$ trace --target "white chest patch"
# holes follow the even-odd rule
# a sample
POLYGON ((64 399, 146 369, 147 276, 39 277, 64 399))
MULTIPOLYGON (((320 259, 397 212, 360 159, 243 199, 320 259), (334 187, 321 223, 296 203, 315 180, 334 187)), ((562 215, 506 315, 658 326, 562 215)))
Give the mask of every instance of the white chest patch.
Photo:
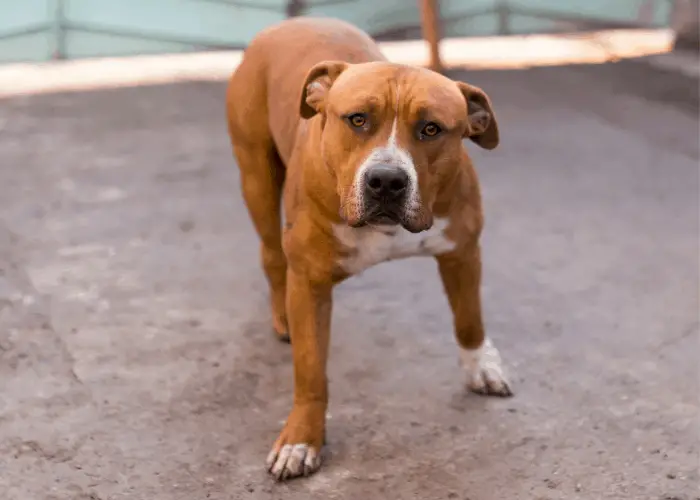
POLYGON ((436 219, 433 225, 429 230, 415 234, 397 226, 388 226, 353 228, 343 225, 334 226, 334 232, 338 242, 346 248, 351 255, 342 259, 339 264, 347 273, 357 274, 375 265, 386 261, 417 256, 433 256, 448 252, 454 249, 456 244, 445 235, 444 231, 448 224, 447 219, 436 219))

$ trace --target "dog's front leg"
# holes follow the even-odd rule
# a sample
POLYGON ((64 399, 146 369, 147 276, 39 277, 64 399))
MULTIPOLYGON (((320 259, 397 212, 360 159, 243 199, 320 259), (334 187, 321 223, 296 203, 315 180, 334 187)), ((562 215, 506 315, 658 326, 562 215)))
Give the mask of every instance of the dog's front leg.
POLYGON ((269 456, 267 462, 270 473, 281 480, 303 475, 308 475, 317 470, 321 464, 320 452, 325 439, 325 418, 328 400, 326 369, 331 318, 332 300, 332 288, 331 284, 313 285, 306 276, 289 268, 287 276, 287 309, 292 345, 294 369, 294 404, 286 423, 269 456))
POLYGON ((481 268, 479 245, 475 244, 466 250, 442 255, 437 257, 441 278, 453 313, 455 334, 460 348, 461 361, 467 375, 467 385, 470 390, 480 394, 502 396, 511 396, 512 392, 504 372, 499 353, 489 338, 485 336, 482 317, 480 294, 481 268))

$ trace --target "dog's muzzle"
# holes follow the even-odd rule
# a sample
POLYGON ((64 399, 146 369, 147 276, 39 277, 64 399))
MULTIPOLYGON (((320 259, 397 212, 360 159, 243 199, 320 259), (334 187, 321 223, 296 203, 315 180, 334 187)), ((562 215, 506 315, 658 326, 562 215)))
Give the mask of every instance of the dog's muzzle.
POLYGON ((403 168, 382 164, 377 164, 367 169, 364 176, 363 188, 364 198, 365 222, 372 224, 399 224, 404 220, 408 194, 411 188, 409 176, 403 168))

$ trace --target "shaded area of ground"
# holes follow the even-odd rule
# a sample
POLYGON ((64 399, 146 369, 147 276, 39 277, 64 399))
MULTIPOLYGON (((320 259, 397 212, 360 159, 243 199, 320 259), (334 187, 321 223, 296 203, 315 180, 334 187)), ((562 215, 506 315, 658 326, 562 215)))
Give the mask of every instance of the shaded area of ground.
POLYGON ((386 263, 337 289, 331 364, 330 457, 322 472, 308 480, 275 486, 264 473, 262 462, 291 404, 290 347, 276 342, 269 333, 265 284, 257 263, 257 242, 243 206, 223 122, 223 84, 203 83, 0 100, 0 497, 7 500, 378 499, 545 500, 698 499, 698 150, 697 83, 631 63, 607 66, 476 73, 465 76, 491 93, 503 128, 503 147, 491 153, 474 152, 484 187, 486 210, 484 301, 488 328, 514 375, 517 396, 510 400, 489 400, 464 394, 446 302, 430 259, 386 263))

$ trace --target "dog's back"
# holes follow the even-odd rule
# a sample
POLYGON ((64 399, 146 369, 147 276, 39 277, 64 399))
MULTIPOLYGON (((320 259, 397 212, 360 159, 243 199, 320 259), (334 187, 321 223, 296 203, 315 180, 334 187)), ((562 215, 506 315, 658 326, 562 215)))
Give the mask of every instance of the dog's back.
POLYGON ((350 24, 336 19, 312 18, 299 17, 281 22, 260 32, 246 48, 242 62, 231 77, 227 94, 227 113, 232 140, 242 143, 251 141, 272 140, 277 153, 284 164, 288 162, 293 146, 299 119, 300 98, 304 79, 311 67, 322 61, 335 60, 358 63, 385 59, 376 44, 367 34, 350 24))

